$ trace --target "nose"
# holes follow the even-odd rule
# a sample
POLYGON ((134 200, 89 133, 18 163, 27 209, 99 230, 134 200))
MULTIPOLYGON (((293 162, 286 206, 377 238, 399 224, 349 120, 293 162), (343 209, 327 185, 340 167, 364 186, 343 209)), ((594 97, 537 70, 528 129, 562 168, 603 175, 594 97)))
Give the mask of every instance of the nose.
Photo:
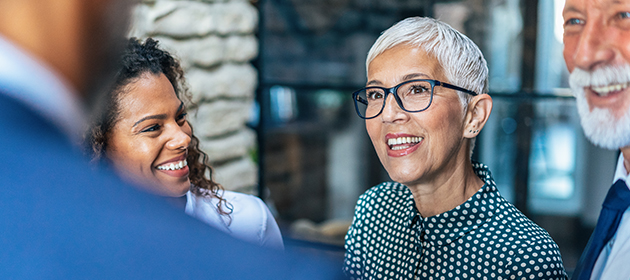
POLYGON ((383 122, 387 122, 392 123, 404 121, 408 119, 408 115, 399 105, 396 100, 394 96, 395 92, 388 95, 385 101, 385 104, 382 111, 380 115, 383 122))
POLYGON ((584 70, 591 71, 600 66, 611 64, 615 58, 614 37, 609 34, 609 29, 600 21, 593 19, 585 24, 584 28, 581 33, 578 43, 574 52, 574 58, 575 67, 578 67, 584 70))
POLYGON ((170 139, 166 142, 166 147, 171 150, 185 150, 189 147, 191 140, 191 135, 183 128, 188 125, 180 126, 176 124, 172 130, 172 134, 170 139))

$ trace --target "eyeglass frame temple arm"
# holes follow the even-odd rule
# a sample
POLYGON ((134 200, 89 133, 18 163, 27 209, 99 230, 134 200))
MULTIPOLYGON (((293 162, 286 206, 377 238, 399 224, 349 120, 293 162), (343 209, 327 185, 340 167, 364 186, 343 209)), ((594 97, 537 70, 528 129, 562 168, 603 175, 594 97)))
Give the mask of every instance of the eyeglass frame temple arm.
POLYGON ((479 93, 459 87, 451 84, 441 82, 436 80, 436 84, 435 85, 444 87, 467 93, 473 95, 473 96, 477 96, 478 94, 479 93))
POLYGON ((364 104, 364 105, 368 105, 368 101, 364 99, 359 96, 358 92, 362 91, 360 90, 353 93, 353 95, 355 100, 364 104))

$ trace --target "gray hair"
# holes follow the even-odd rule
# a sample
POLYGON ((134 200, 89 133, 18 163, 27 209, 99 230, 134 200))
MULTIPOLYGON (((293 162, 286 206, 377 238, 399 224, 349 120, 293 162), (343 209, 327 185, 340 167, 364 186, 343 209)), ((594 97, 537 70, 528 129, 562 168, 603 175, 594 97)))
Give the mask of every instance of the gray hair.
MULTIPOLYGON (((467 37, 447 24, 436 19, 421 17, 410 17, 399 22, 382 33, 371 48, 368 54, 366 62, 366 70, 373 59, 385 51, 401 44, 406 44, 419 47, 428 54, 434 56, 442 67, 448 83, 471 90, 479 94, 488 93, 488 72, 487 63, 482 53, 475 43, 467 37)), ((458 92, 464 113, 471 97, 468 93, 458 92)))
MULTIPOLYGON (((448 83, 482 94, 488 93, 488 69, 486 60, 477 45, 469 38, 445 23, 435 19, 423 17, 410 17, 399 22, 382 33, 370 49, 366 61, 366 71, 373 59, 387 50, 402 44, 406 44, 421 48, 428 54, 434 56, 442 67, 448 83)), ((466 93, 458 92, 464 115, 472 96, 466 93)), ((471 157, 475 144, 476 137, 470 141, 470 153, 471 157)))

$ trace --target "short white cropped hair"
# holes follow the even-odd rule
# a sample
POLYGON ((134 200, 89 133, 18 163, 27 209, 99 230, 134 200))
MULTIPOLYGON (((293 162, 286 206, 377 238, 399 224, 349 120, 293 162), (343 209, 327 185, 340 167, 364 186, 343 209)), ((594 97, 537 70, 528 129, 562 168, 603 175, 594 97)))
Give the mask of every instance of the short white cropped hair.
MULTIPOLYGON (((401 44, 406 44, 423 49, 428 54, 434 56, 442 67, 448 83, 473 91, 479 94, 488 93, 488 67, 482 53, 475 43, 467 37, 447 24, 435 19, 423 17, 410 17, 399 22, 382 33, 370 49, 366 62, 367 70, 372 60, 385 51, 401 44)), ((458 91, 464 109, 465 111, 472 95, 458 91)))

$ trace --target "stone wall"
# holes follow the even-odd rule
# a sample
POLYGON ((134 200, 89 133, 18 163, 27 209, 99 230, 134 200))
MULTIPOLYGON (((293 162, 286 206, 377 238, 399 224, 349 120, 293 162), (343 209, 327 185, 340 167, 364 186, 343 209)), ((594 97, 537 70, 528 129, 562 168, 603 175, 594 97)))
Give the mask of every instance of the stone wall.
POLYGON ((255 34, 258 23, 258 10, 247 0, 222 0, 188 1, 168 0, 144 1, 137 6, 134 12, 134 20, 130 36, 142 38, 151 37, 158 39, 162 47, 178 57, 182 63, 195 105, 190 110, 190 120, 195 134, 201 141, 201 147, 208 155, 215 170, 214 179, 227 189, 255 194, 258 180, 257 165, 252 159, 251 153, 256 150, 256 133, 245 125, 251 115, 257 83, 257 71, 250 62, 258 56, 258 41, 255 34))

